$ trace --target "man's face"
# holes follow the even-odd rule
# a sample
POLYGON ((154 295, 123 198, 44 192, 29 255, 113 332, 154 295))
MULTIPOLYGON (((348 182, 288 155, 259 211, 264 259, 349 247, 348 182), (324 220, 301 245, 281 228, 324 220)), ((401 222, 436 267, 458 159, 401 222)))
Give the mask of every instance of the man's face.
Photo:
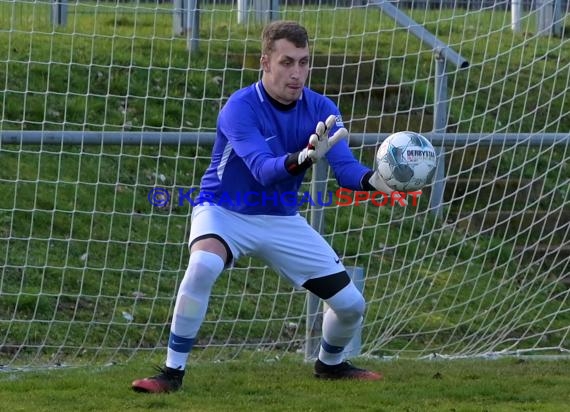
POLYGON ((271 97, 283 104, 289 104, 299 99, 308 76, 309 72, 309 49, 308 45, 302 48, 298 48, 292 43, 285 39, 279 39, 274 44, 274 48, 270 55, 264 55, 260 58, 263 71, 262 81, 265 88, 271 97))

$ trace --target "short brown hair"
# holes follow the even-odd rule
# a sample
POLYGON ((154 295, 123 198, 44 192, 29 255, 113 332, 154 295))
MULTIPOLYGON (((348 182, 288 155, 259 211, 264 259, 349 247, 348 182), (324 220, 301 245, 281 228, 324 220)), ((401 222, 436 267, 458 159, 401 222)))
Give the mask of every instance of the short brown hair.
POLYGON ((274 42, 281 39, 285 39, 289 41, 299 48, 303 48, 308 46, 309 41, 306 29, 298 23, 294 21, 275 21, 268 24, 263 30, 261 39, 262 41, 261 50, 262 54, 269 54, 273 50, 274 42))

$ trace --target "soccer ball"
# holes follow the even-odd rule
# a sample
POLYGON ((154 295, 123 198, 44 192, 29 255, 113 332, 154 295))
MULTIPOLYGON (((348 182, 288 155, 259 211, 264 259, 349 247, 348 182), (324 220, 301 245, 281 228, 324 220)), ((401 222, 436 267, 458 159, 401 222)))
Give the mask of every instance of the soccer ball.
POLYGON ((377 166, 377 170, 388 186, 393 189, 399 191, 411 191, 418 190, 431 183, 435 174, 437 162, 435 150, 429 140, 423 136, 417 133, 409 131, 405 131, 392 134, 383 141, 376 154, 377 166))

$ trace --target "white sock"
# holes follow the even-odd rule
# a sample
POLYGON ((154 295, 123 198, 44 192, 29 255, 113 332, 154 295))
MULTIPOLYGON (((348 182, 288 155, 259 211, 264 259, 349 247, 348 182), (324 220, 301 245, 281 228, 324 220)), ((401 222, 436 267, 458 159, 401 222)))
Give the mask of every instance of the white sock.
POLYGON ((323 337, 318 357, 321 362, 330 365, 335 365, 341 363, 344 359, 344 349, 354 336, 361 324, 365 307, 365 302, 362 295, 352 282, 327 301, 326 302, 330 308, 324 313, 322 331, 323 337))
POLYGON ((205 317, 212 287, 224 267, 224 262, 219 256, 213 253, 202 251, 196 251, 191 253, 188 266, 178 292, 171 327, 171 331, 167 353, 166 366, 177 369, 184 369, 198 331, 205 317))

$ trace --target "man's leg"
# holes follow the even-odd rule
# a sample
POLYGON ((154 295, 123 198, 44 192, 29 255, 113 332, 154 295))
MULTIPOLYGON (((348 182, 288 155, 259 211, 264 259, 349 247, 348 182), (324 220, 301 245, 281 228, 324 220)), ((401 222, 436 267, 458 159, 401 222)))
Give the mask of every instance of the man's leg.
POLYGON ((345 271, 332 275, 308 280, 303 286, 326 302, 329 307, 324 314, 322 330, 322 339, 317 361, 315 365, 315 377, 330 379, 344 379, 377 380, 383 377, 378 373, 357 368, 344 360, 344 349, 359 329, 361 325, 365 308, 365 300, 345 271))
POLYGON ((160 393, 178 390, 181 386, 185 367, 199 329, 205 317, 212 288, 216 280, 223 270, 228 254, 226 247, 218 237, 203 237, 191 245, 191 252, 188 266, 183 279, 178 290, 168 345, 166 365, 159 375, 134 381, 132 385, 133 390, 140 392, 160 393))

